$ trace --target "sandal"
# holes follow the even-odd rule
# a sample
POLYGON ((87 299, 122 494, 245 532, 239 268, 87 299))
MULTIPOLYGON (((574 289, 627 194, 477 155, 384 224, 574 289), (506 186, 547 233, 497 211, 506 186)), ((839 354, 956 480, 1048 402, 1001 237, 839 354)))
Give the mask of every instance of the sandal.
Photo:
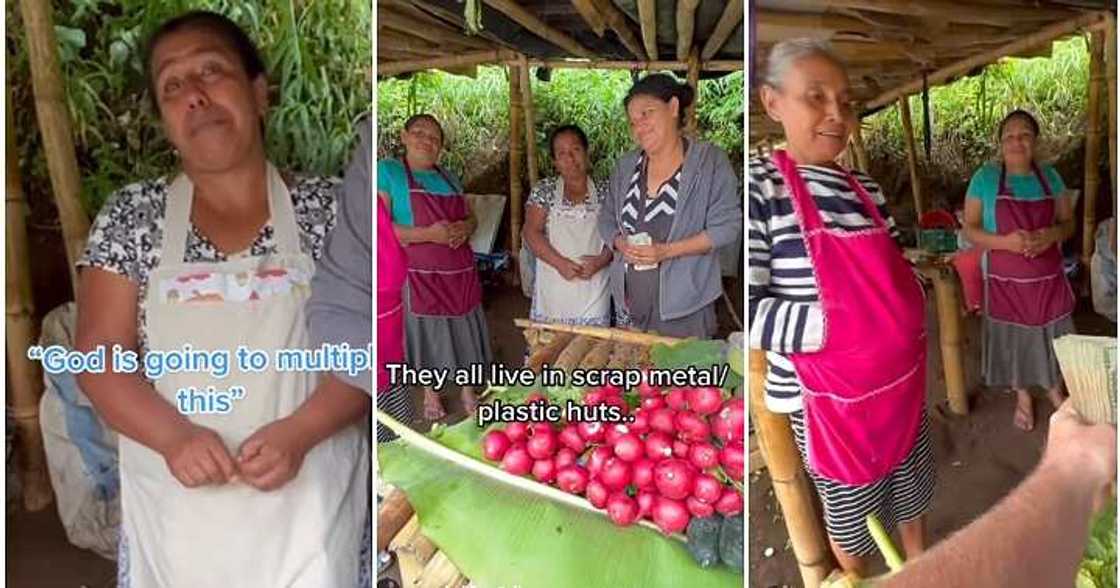
POLYGON ((1013 422, 1016 427, 1024 431, 1029 432, 1033 430, 1034 426, 1033 402, 1029 402, 1025 405, 1019 400, 1017 400, 1014 415, 1013 422))
POLYGON ((472 388, 463 388, 461 392, 461 399, 464 410, 468 415, 473 415, 477 411, 478 399, 472 388))
POLYGON ((425 420, 434 422, 442 419, 446 417, 446 411, 439 396, 433 391, 425 389, 423 401, 423 416, 425 420))

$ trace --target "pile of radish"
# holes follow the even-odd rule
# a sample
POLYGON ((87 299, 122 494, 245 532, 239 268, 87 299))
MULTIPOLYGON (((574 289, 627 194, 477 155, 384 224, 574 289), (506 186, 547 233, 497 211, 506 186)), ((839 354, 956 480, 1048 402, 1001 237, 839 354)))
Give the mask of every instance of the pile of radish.
MULTIPOLYGON (((664 391, 642 383, 628 404, 620 389, 612 387, 592 388, 583 397, 584 405, 612 404, 634 417, 630 423, 571 422, 562 424, 513 422, 489 431, 482 439, 483 456, 513 475, 530 475, 541 483, 553 485, 564 491, 585 497, 595 508, 604 509, 615 525, 626 526, 648 517, 666 534, 685 532, 693 518, 704 519, 717 513, 730 518, 743 512, 743 498, 740 490, 744 472, 744 407, 742 398, 725 399, 720 388, 675 388, 664 391)), ((532 394, 525 402, 547 402, 541 394, 532 394)))

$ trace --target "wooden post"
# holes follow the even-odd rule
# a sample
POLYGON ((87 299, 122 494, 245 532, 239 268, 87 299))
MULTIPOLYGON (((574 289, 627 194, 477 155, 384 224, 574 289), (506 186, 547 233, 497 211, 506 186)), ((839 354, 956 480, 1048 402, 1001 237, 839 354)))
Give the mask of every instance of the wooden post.
POLYGON ((530 189, 537 184, 539 172, 538 167, 534 105, 531 82, 530 68, 526 57, 522 55, 520 59, 520 81, 522 94, 521 99, 523 103, 526 150, 527 159, 526 164, 530 189))
POLYGON ((956 273, 948 267, 937 267, 932 275, 936 302, 939 328, 939 337, 943 367, 950 410, 955 414, 963 416, 969 414, 967 391, 965 381, 961 346, 962 334, 961 306, 956 273))
POLYGON ((510 239, 511 255, 518 259, 520 254, 522 214, 522 203, 523 189, 521 179, 521 169, 523 153, 522 121, 523 111, 521 84, 520 66, 510 65, 508 69, 509 80, 510 132, 509 156, 510 196, 510 239))
POLYGON ((694 95, 694 100, 692 105, 688 109, 686 121, 686 133, 692 136, 698 136, 698 108, 700 96, 699 81, 700 70, 699 49, 693 49, 689 56, 689 67, 686 80, 689 86, 693 89, 694 95))
POLYGON ((89 220, 80 202, 80 181, 71 125, 66 103, 50 2, 46 0, 19 0, 26 33, 36 110, 55 202, 59 213, 73 292, 76 298, 78 286, 76 263, 81 255, 89 229, 89 220))
POLYGON ((915 220, 919 220, 923 212, 923 206, 919 168, 909 105, 909 96, 904 96, 899 99, 898 103, 906 144, 915 210, 915 220))
POLYGON ((1116 19, 1112 13, 1106 13, 1105 44, 1107 55, 1107 79, 1109 95, 1108 116, 1110 166, 1113 202, 1113 214, 1116 215, 1117 193, 1117 152, 1117 76, 1116 19))
POLYGON ((795 556, 798 562, 804 586, 815 588, 826 578, 834 567, 822 522, 818 514, 793 436, 788 417, 770 412, 765 406, 763 396, 766 367, 765 352, 751 349, 750 354, 750 406, 756 437, 772 481, 775 495, 779 501, 795 556))
POLYGON ((29 248, 25 222, 26 204, 22 189, 10 100, 6 116, 6 193, 6 344, 8 367, 10 413, 16 424, 24 507, 30 511, 39 511, 51 503, 53 496, 48 474, 39 419, 39 405, 43 392, 43 382, 40 366, 26 357, 27 348, 37 342, 37 328, 33 319, 34 309, 31 284, 29 248))
POLYGON ((870 173, 870 164, 863 140, 862 135, 861 122, 857 119, 856 124, 853 130, 851 138, 852 142, 852 148, 854 151, 857 169, 866 173, 870 173))
POLYGON ((1085 178, 1082 198, 1084 203, 1083 214, 1083 234, 1081 259, 1083 264, 1088 267, 1095 248, 1096 202, 1099 189, 1099 159, 1102 134, 1100 106, 1100 90, 1102 85, 1104 52, 1104 33, 1100 31, 1092 31, 1090 39, 1089 49, 1090 55, 1089 82, 1086 112, 1087 124, 1084 166, 1085 178))

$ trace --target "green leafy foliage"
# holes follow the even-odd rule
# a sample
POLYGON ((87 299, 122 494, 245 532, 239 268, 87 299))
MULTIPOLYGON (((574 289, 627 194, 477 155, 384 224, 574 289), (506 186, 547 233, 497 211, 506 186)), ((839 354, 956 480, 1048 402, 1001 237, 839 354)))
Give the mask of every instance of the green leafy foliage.
POLYGON ((1089 538, 1083 559, 1079 568, 1075 588, 1117 588, 1117 556, 1116 552, 1117 512, 1115 502, 1110 501, 1107 507, 1095 516, 1091 524, 1089 538))
MULTIPOLYGON (((481 67, 474 78, 440 72, 420 72, 407 79, 389 79, 378 82, 378 157, 400 153, 399 133, 409 115, 421 112, 431 113, 439 119, 447 134, 442 163, 461 177, 466 177, 467 165, 493 161, 493 154, 504 154, 509 144, 509 90, 507 69, 499 67, 481 67)), ((531 76, 535 110, 535 140, 541 177, 553 174, 547 137, 552 129, 564 124, 579 124, 588 136, 594 176, 606 178, 618 156, 634 147, 622 101, 632 82, 630 72, 559 69, 551 71, 551 81, 543 82, 531 76)), ((742 161, 744 122, 742 72, 735 72, 720 78, 701 81, 698 118, 701 135, 726 150, 736 166, 742 161)))
MULTIPOLYGON (((319 0, 315 2, 214 0, 117 0, 74 0, 55 3, 54 19, 65 90, 82 181, 82 200, 88 212, 94 213, 112 191, 130 182, 173 172, 177 163, 150 102, 142 65, 143 44, 147 35, 166 19, 191 9, 206 9, 223 13, 242 26, 261 49, 269 74, 272 103, 266 132, 270 157, 282 167, 310 173, 338 174, 350 153, 356 121, 371 109, 371 3, 354 0, 319 0)), ((17 1, 7 0, 7 77, 25 190, 34 209, 49 208, 48 176, 35 116, 25 32, 17 1)))

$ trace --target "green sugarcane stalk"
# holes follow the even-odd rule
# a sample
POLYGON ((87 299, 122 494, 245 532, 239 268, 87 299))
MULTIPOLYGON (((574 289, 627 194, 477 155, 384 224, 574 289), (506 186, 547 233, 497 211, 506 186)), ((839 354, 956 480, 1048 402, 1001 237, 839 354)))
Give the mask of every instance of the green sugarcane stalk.
POLYGON ((884 557, 887 565, 891 572, 898 572, 903 566, 904 560, 883 526, 874 514, 868 514, 866 518, 866 523, 874 541, 884 557))

